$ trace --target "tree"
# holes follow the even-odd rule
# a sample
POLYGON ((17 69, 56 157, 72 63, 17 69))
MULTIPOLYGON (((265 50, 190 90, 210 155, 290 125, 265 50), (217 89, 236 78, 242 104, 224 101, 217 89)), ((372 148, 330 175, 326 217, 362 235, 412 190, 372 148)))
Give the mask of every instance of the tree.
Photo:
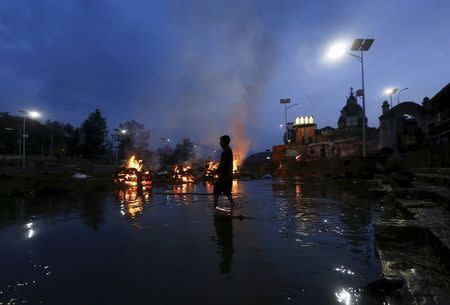
POLYGON ((168 165, 174 164, 175 163, 174 156, 174 151, 167 143, 164 147, 160 148, 158 148, 157 153, 157 154, 160 158, 160 163, 161 169, 165 168, 168 165))
POLYGON ((67 153, 70 155, 80 155, 82 152, 82 145, 81 132, 80 128, 75 128, 69 124, 68 123, 65 127, 66 142, 67 148, 67 153))
POLYGON ((176 145, 174 152, 174 160, 177 164, 178 163, 190 160, 194 155, 194 146, 192 142, 189 138, 184 138, 186 139, 183 139, 182 143, 176 145))
POLYGON ((119 125, 119 128, 114 130, 112 137, 115 144, 118 150, 119 155, 123 158, 131 154, 136 154, 142 157, 149 155, 150 136, 150 132, 146 129, 144 125, 136 121, 132 120, 119 125))
POLYGON ((100 110, 96 109, 94 113, 93 111, 89 116, 83 123, 81 127, 81 141, 82 153, 85 157, 90 158, 96 158, 106 153, 108 141, 107 140, 108 131, 107 128, 106 120, 101 114, 100 110))
POLYGON ((22 120, 20 117, 11 115, 8 113, 4 112, 0 114, 0 154, 18 154, 21 136, 22 120))

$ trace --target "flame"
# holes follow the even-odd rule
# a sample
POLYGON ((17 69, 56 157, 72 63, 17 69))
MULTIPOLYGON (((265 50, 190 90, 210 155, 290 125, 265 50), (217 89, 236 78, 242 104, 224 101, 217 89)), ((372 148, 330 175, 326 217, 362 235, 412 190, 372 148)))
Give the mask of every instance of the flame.
POLYGON ((216 170, 217 170, 219 166, 219 162, 211 161, 207 161, 206 164, 206 170, 205 174, 206 178, 217 178, 216 170))
POLYGON ((195 182, 194 176, 191 173, 191 167, 189 166, 179 166, 177 163, 174 168, 174 173, 173 178, 178 181, 184 183, 188 183, 195 182))
POLYGON ((238 167, 240 164, 240 160, 236 159, 234 159, 233 162, 233 173, 237 173, 238 169, 238 167))
POLYGON ((231 145, 233 152, 233 173, 237 173, 242 162, 245 158, 249 149, 250 141, 246 131, 246 125, 244 122, 248 121, 248 119, 242 116, 242 113, 246 113, 244 109, 241 113, 237 113, 233 116, 230 128, 231 130, 231 145))
POLYGON ((135 155, 132 155, 126 162, 124 167, 118 168, 113 176, 114 183, 124 184, 132 187, 136 187, 140 185, 144 188, 148 188, 151 187, 152 183, 150 171, 146 170, 144 171, 142 170, 143 166, 143 161, 136 159, 135 155))
POLYGON ((127 162, 126 167, 129 168, 134 168, 138 171, 140 172, 141 171, 143 166, 142 164, 142 160, 137 160, 135 156, 136 155, 132 155, 128 161, 127 162))

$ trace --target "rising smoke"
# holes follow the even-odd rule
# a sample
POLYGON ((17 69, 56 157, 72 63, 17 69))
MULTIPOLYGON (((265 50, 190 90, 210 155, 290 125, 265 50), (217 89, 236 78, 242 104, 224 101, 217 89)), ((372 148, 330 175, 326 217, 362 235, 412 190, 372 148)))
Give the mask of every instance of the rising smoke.
POLYGON ((16 1, 6 1, 0 4, 0 55, 4 60, 3 71, 10 71, 0 77, 8 81, 0 86, 3 96, 0 101, 11 104, 11 110, 19 107, 15 101, 32 101, 51 118, 68 122, 78 125, 90 111, 99 108, 106 115, 110 129, 122 122, 133 119, 143 123, 151 131, 153 146, 159 146, 158 137, 191 138, 197 143, 217 147, 219 135, 230 134, 234 150, 243 157, 254 143, 254 131, 264 123, 259 121, 259 111, 266 88, 278 59, 279 39, 289 21, 295 17, 298 1, 269 1, 263 0, 219 1, 88 1, 31 1, 26 6, 16 1))

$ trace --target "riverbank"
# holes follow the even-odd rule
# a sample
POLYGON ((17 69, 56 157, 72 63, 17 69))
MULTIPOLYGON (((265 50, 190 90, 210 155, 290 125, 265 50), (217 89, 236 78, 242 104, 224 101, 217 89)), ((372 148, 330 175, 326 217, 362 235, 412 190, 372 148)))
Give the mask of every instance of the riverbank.
POLYGON ((381 202, 382 216, 375 226, 377 251, 380 258, 383 276, 388 280, 382 288, 387 292, 387 298, 401 300, 406 304, 450 304, 450 230, 449 226, 450 212, 450 191, 449 187, 450 175, 450 169, 416 169, 414 173, 415 179, 410 186, 402 187, 387 185, 381 186, 386 190, 384 198, 381 202), (403 284, 395 288, 389 285, 400 281, 403 284))
POLYGON ((80 168, 67 166, 68 167, 48 168, 28 168, 24 169, 12 167, 4 167, 0 168, 0 197, 29 196, 44 194, 58 194, 77 191, 103 191, 112 189, 113 185, 111 179, 114 169, 112 166, 92 166, 88 169, 81 171, 89 177, 85 179, 77 179, 73 178, 74 174, 80 171, 80 168))

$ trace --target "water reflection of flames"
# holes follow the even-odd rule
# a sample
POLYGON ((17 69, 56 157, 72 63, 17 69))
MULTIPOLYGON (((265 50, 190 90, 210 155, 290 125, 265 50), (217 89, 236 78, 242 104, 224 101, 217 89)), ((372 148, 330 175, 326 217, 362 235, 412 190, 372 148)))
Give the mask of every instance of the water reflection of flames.
POLYGON ((183 183, 190 183, 195 182, 195 179, 191 172, 191 167, 189 166, 183 166, 176 164, 173 171, 174 172, 173 177, 174 178, 176 182, 183 183))
MULTIPOLYGON (((242 193, 241 187, 239 184, 237 179, 233 179, 232 184, 232 192, 233 196, 238 195, 236 194, 242 193)), ((206 188, 207 193, 213 193, 214 187, 214 183, 210 182, 206 182, 205 186, 206 188)))
POLYGON ((115 190, 115 195, 116 199, 120 201, 121 205, 121 214, 123 215, 127 214, 133 219, 137 216, 143 212, 143 206, 144 202, 148 202, 150 197, 149 188, 144 187, 141 192, 137 187, 130 187, 128 188, 115 190))

